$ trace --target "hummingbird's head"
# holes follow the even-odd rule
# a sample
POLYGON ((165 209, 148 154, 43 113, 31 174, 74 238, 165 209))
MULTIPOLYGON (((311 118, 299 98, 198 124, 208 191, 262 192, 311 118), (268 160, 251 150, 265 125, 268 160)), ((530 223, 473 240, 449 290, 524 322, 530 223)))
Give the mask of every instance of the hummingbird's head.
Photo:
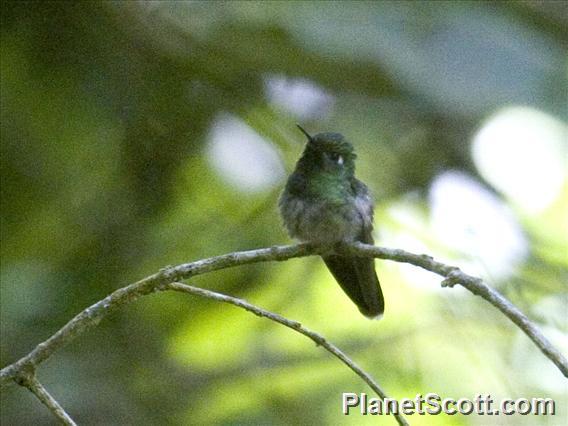
POLYGON ((298 127, 308 138, 308 142, 302 156, 301 165, 305 168, 314 169, 327 172, 333 174, 348 176, 353 176, 355 168, 354 161, 356 157, 353 146, 340 133, 320 133, 313 136, 309 135, 299 124, 298 127))

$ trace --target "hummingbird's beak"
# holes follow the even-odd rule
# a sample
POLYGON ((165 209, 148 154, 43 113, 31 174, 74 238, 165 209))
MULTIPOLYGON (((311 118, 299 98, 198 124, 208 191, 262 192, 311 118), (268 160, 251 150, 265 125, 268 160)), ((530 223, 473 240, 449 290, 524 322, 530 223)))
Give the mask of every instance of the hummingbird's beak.
POLYGON ((312 136, 303 128, 299 125, 301 124, 296 124, 296 125, 300 130, 308 139, 308 141, 312 142, 311 141, 313 140, 312 136))

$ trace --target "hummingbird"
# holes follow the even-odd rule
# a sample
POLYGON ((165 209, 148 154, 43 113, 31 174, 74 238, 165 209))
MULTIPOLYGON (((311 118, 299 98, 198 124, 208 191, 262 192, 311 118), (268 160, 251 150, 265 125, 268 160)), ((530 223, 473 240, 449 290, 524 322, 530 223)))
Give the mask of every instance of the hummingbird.
MULTIPOLYGON (((297 126, 308 139, 303 152, 287 182, 279 200, 279 208, 285 226, 290 236, 303 241, 331 244, 358 241, 368 244, 374 244, 372 235, 373 223, 373 203, 367 186, 355 177, 355 163, 356 155, 352 144, 339 133, 319 133, 312 136, 298 124, 297 126)), ((371 319, 380 318, 384 311, 384 300, 379 281, 375 271, 373 258, 339 254, 324 254, 322 258, 330 272, 346 294, 356 305, 361 313, 371 319)))

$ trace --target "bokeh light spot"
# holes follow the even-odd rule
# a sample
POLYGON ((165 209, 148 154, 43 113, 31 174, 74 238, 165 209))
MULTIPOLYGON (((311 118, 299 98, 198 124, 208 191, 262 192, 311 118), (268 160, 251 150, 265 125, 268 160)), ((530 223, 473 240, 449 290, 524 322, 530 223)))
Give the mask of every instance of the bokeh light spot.
POLYGON ((473 159, 482 176, 525 212, 531 214, 535 214, 545 209, 558 198, 566 179, 568 154, 567 149, 568 128, 565 124, 551 116, 535 109, 524 107, 515 107, 501 110, 488 120, 474 138, 472 149, 473 159))
POLYGON ((250 127, 237 117, 227 114, 222 114, 214 123, 211 130, 207 154, 209 162, 220 175, 239 189, 249 192, 257 192, 269 189, 278 184, 285 176, 284 168, 276 150, 250 127))

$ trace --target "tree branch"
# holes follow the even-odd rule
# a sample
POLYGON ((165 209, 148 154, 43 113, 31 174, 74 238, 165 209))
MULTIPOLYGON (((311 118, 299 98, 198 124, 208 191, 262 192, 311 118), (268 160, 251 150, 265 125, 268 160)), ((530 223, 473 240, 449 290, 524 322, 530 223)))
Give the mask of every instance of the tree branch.
POLYGON ((481 279, 464 273, 458 268, 435 261, 431 256, 413 254, 402 250, 381 248, 356 242, 346 247, 352 253, 411 264, 435 273, 446 278, 442 282, 443 287, 452 287, 457 284, 461 285, 475 295, 480 296, 498 309, 516 325, 530 338, 546 357, 554 363, 564 376, 568 378, 568 362, 558 349, 554 347, 536 326, 514 305, 499 292, 485 284, 481 279))
MULTIPOLYGON (((233 298, 175 282, 198 275, 217 270, 245 264, 269 261, 283 261, 292 258, 323 254, 333 250, 411 264, 443 276, 442 286, 450 287, 460 284, 474 294, 480 296, 498 309, 519 327, 553 363, 557 366, 564 376, 568 377, 568 363, 562 354, 549 342, 535 325, 517 308, 497 291, 489 287, 480 279, 465 274, 458 268, 441 263, 426 255, 418 255, 401 250, 376 247, 360 243, 343 244, 332 248, 310 243, 303 243, 298 245, 279 246, 232 253, 166 268, 137 282, 117 290, 102 300, 90 306, 69 321, 66 325, 19 360, 0 370, 0 385, 3 386, 12 381, 22 384, 28 378, 28 374, 59 349, 84 332, 98 324, 108 313, 143 296, 159 290, 169 289, 186 292, 212 298, 244 308, 256 314, 272 319, 305 335, 340 359, 361 377, 383 398, 384 393, 369 376, 352 362, 340 351, 316 333, 309 331, 297 323, 233 298)), ((45 391, 40 393, 46 401, 52 399, 43 388, 36 388, 45 391)))
POLYGON ((20 376, 16 383, 27 388, 43 403, 62 424, 69 426, 76 426, 76 424, 73 420, 56 400, 49 393, 37 379, 33 371, 25 375, 20 376))
POLYGON ((14 363, 0 370, 0 387, 15 379, 29 368, 34 368, 47 359, 55 352, 78 336, 98 324, 106 315, 120 307, 136 300, 140 297, 151 293, 170 283, 178 281, 209 272, 239 265, 267 261, 281 261, 296 257, 314 255, 326 249, 309 243, 294 245, 280 246, 240 252, 236 252, 183 264, 173 267, 169 266, 137 282, 116 290, 108 296, 83 310, 52 336, 38 345, 29 353, 14 363))
MULTIPOLYGON (((258 307, 249 303, 244 300, 192 286, 180 283, 172 283, 165 286, 165 289, 169 289, 203 297, 230 304, 244 309, 260 317, 264 317, 283 325, 296 331, 312 340, 317 346, 321 346, 342 362, 369 385, 382 400, 388 398, 385 392, 376 381, 338 348, 319 334, 306 328, 299 323, 258 307)), ((395 414, 395 418, 400 425, 408 425, 405 419, 399 414, 395 414)))

